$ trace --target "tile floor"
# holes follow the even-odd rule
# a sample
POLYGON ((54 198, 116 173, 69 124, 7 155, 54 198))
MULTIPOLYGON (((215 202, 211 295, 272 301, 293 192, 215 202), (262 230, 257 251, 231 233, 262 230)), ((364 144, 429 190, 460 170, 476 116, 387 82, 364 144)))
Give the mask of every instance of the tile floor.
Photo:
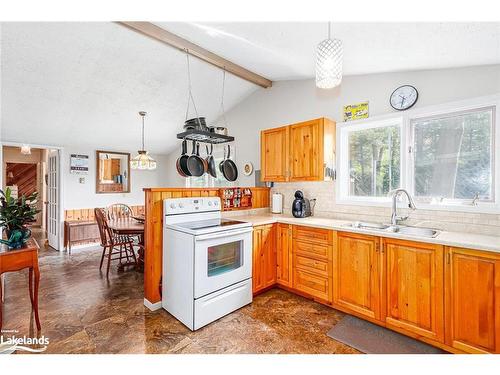
MULTIPOLYGON (((189 330, 164 310, 152 312, 143 306, 143 274, 132 269, 119 273, 114 266, 108 280, 98 269, 101 252, 99 248, 75 250, 71 256, 41 247, 40 255, 41 280, 39 297, 42 334, 50 340, 46 353, 359 353, 354 349, 329 338, 325 334, 344 315, 338 311, 279 289, 274 289, 256 297, 253 303, 195 332, 189 330)), ((27 282, 27 272, 9 273, 6 279, 3 329, 17 330, 16 336, 33 335, 33 319, 30 309, 27 282)))

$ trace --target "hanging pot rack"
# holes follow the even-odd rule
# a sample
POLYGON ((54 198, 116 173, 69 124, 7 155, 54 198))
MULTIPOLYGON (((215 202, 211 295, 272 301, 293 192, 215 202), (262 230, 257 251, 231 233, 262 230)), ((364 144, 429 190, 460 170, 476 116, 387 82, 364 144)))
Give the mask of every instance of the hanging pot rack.
MULTIPOLYGON (((211 144, 221 144, 234 141, 234 137, 221 134, 202 129, 190 129, 177 134, 177 139, 192 141, 194 141, 211 144)), ((190 104, 191 102, 197 119, 200 119, 191 89, 191 81, 189 57, 189 52, 186 48, 186 51, 188 83, 188 99, 185 117, 187 121, 189 114, 190 104)), ((223 74, 221 104, 220 108, 224 122, 227 129, 227 124, 224 107, 225 76, 225 69, 224 67, 223 74)))

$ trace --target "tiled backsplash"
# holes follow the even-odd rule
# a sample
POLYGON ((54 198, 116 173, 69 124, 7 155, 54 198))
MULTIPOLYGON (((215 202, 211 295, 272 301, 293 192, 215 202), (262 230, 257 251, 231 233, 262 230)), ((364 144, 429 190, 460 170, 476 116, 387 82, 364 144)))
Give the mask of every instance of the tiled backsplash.
MULTIPOLYGON (((302 182, 300 183, 276 183, 270 192, 279 192, 284 195, 284 213, 290 213, 295 191, 299 190, 303 191, 306 198, 317 198, 314 215, 338 219, 386 222, 390 221, 391 209, 387 207, 382 207, 347 205, 336 204, 335 197, 334 182, 302 182)), ((419 209, 417 204, 417 210, 400 209, 401 214, 407 215, 408 210, 411 217, 404 223, 409 224, 437 228, 443 230, 500 236, 500 214, 491 214, 459 212, 427 210, 419 209)))

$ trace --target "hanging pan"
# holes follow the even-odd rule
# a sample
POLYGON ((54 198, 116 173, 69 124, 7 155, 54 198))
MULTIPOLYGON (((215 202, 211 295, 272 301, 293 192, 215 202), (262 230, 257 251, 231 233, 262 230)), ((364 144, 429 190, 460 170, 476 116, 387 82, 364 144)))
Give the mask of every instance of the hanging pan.
POLYGON ((181 156, 177 159, 176 163, 176 167, 179 174, 183 177, 189 177, 190 173, 188 167, 187 168, 187 163, 189 156, 187 153, 187 144, 185 138, 182 143, 182 149, 181 156))
POLYGON ((193 146, 192 153, 189 157, 187 161, 187 165, 190 175, 198 177, 203 175, 205 172, 204 159, 202 159, 199 155, 199 143, 197 146, 196 141, 193 141, 193 146), (195 152, 196 149, 196 154, 195 152))
POLYGON ((208 145, 206 145, 207 156, 206 160, 208 165, 207 171, 212 177, 217 178, 217 176, 215 162, 213 155, 213 144, 211 144, 210 149, 210 154, 208 150, 208 145))
POLYGON ((230 159, 230 147, 228 144, 228 152, 227 156, 221 164, 222 172, 227 181, 234 182, 238 177, 238 171, 236 165, 233 160, 230 159))

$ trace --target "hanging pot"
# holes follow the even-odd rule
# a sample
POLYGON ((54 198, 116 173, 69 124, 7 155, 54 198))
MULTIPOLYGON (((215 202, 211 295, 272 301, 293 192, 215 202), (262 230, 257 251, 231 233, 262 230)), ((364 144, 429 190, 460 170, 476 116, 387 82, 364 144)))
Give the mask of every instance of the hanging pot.
POLYGON ((199 155, 199 143, 197 146, 196 141, 193 141, 193 146, 192 153, 189 157, 187 161, 187 167, 191 176, 195 176, 197 177, 202 176, 205 172, 204 159, 202 159, 199 155))
POLYGON ((230 159, 230 147, 228 144, 228 151, 227 158, 223 161, 222 166, 222 171, 224 176, 228 181, 233 182, 238 178, 238 171, 236 165, 233 160, 230 159))
POLYGON ((189 158, 189 156, 187 153, 187 144, 185 138, 182 143, 182 149, 181 156, 177 159, 176 163, 176 167, 179 174, 183 177, 188 177, 191 175, 187 166, 187 162, 189 158))
POLYGON ((207 156, 206 160, 208 165, 208 167, 207 171, 213 178, 217 178, 217 176, 215 164, 215 160, 213 156, 213 144, 211 144, 210 149, 210 154, 208 151, 208 146, 206 146, 207 156))

